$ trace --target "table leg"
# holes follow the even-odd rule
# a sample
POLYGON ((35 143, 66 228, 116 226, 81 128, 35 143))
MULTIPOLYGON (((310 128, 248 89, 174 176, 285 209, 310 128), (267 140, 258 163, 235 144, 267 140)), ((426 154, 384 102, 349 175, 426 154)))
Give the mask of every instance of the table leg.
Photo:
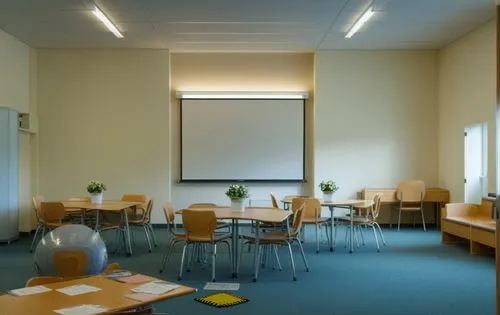
POLYGON ((259 260, 260 260, 259 253, 260 233, 259 234, 260 226, 260 221, 256 221, 256 229, 255 242, 254 261, 254 275, 253 282, 256 282, 258 277, 259 267, 260 267, 259 260))
POLYGON ((99 230, 99 220, 100 214, 99 216, 99 211, 100 210, 96 209, 96 218, 95 227, 94 229, 97 233, 99 230))
POLYGON ((333 252, 335 249, 335 243, 333 238, 334 236, 334 228, 335 230, 334 221, 334 208, 333 206, 329 206, 329 209, 331 213, 331 218, 330 235, 330 252, 333 252))
POLYGON ((235 278, 239 277, 238 276, 239 268, 239 237, 239 232, 238 221, 234 219, 232 219, 232 240, 233 252, 232 250, 233 256, 232 254, 233 264, 232 277, 235 278))
POLYGON ((128 220, 128 216, 127 209, 122 209, 123 216, 124 218, 125 224, 126 244, 128 252, 126 254, 127 257, 132 255, 132 250, 130 234, 130 229, 128 220))
POLYGON ((354 246, 353 245, 354 236, 353 223, 353 205, 349 206, 350 212, 350 251, 348 252, 353 253, 354 246))

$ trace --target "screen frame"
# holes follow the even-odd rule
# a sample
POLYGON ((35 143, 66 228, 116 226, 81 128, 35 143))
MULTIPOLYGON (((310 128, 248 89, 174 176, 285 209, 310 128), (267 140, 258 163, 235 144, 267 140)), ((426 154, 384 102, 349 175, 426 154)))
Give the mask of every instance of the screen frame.
MULTIPOLYGON (((307 99, 301 99, 302 103, 303 119, 302 164, 302 179, 241 179, 236 178, 218 179, 183 179, 183 123, 183 98, 179 98, 179 103, 180 121, 179 125, 180 145, 179 155, 180 177, 177 182, 180 183, 227 183, 231 182, 254 183, 306 183, 306 130, 306 105, 307 99)), ((218 100, 222 101, 233 100, 262 100, 266 101, 279 100, 291 100, 286 98, 238 98, 187 98, 185 99, 190 101, 195 100, 218 100)))

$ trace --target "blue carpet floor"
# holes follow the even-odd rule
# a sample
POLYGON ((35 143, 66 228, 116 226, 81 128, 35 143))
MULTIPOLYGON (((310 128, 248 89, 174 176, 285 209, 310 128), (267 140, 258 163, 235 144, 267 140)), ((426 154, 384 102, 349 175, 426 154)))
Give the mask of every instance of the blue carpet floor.
MULTIPOLYGON (((204 305, 193 300, 214 291, 204 291, 203 287, 210 278, 210 265, 203 270, 195 264, 191 272, 185 274, 182 283, 199 289, 195 294, 155 304, 156 309, 171 315, 192 314, 236 314, 240 315, 271 314, 360 315, 387 315, 416 314, 495 315, 495 262, 493 257, 472 256, 464 246, 441 245, 439 232, 434 229, 423 232, 420 228, 399 230, 393 229, 383 229, 388 244, 377 253, 373 237, 369 231, 365 232, 366 244, 350 254, 344 249, 343 230, 339 232, 337 250, 333 253, 328 252, 323 239, 323 249, 319 254, 315 253, 313 234, 307 235, 305 249, 311 271, 305 272, 298 249, 294 248, 298 281, 293 283, 287 248, 281 248, 280 257, 284 270, 280 272, 269 267, 261 269, 258 282, 252 283, 252 253, 244 252, 242 260, 241 275, 236 281, 242 285, 236 293, 249 299, 248 303, 225 309, 220 309, 204 305)), ((109 262, 119 262, 124 268, 161 278, 176 281, 180 256, 180 246, 162 275, 158 273, 161 256, 165 249, 167 233, 162 229, 155 229, 160 245, 148 254, 142 235, 137 231, 133 257, 126 258, 122 253, 110 254, 109 262)), ((26 236, 9 245, 0 245, 0 290, 22 287, 27 279, 34 275, 33 256, 29 251, 30 237, 26 236)), ((219 246, 217 267, 217 282, 233 282, 229 270, 228 258, 223 246, 219 246)), ((105 239, 114 240, 114 235, 107 235, 105 239)))

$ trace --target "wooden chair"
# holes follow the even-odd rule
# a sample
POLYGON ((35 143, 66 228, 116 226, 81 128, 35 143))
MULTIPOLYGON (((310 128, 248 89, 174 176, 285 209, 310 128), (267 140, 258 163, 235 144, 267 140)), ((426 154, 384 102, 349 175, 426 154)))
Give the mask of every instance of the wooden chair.
MULTIPOLYGON (((264 233, 261 234, 259 238, 259 248, 255 248, 257 249, 260 257, 262 254, 262 250, 261 246, 275 245, 274 248, 276 257, 278 257, 277 250, 277 245, 288 245, 293 274, 293 281, 297 280, 292 250, 291 245, 293 242, 297 242, 301 253, 306 270, 308 273, 309 268, 301 242, 298 238, 300 232, 302 228, 303 216, 305 208, 305 204, 302 204, 294 213, 292 227, 290 231, 279 231, 264 233)), ((247 243, 255 245, 256 237, 254 234, 242 236, 244 243, 247 243)))
POLYGON ((64 206, 61 202, 40 202, 40 214, 42 218, 43 226, 42 235, 44 235, 46 229, 50 230, 59 227, 63 225, 63 220, 66 215, 66 210, 64 206))
POLYGON ((315 231, 316 253, 319 253, 319 239, 320 229, 323 225, 325 227, 325 231, 328 240, 328 225, 330 218, 321 218, 321 204, 319 199, 313 198, 294 198, 292 201, 292 212, 294 212, 298 209, 303 206, 304 208, 304 212, 302 222, 305 230, 305 225, 315 225, 315 231))
MULTIPOLYGON (((75 208, 67 208, 66 211, 66 215, 69 219, 77 224, 85 224, 85 217, 86 213, 85 209, 75 208)), ((68 201, 81 202, 89 202, 91 201, 91 197, 86 196, 84 197, 73 197, 68 199, 68 201)))
POLYGON ((108 264, 104 270, 101 273, 105 275, 110 274, 116 271, 121 269, 120 264, 115 262, 114 263, 108 264))
POLYGON ((272 207, 276 208, 280 208, 278 200, 273 192, 270 193, 270 194, 272 205, 272 207))
MULTIPOLYGON (((364 238, 362 232, 362 226, 370 226, 373 230, 378 252, 380 251, 379 240, 378 242, 377 230, 382 239, 384 245, 387 245, 382 231, 380 226, 377 221, 380 213, 381 201, 381 196, 378 194, 376 194, 373 199, 373 205, 368 209, 368 213, 365 215, 359 215, 353 216, 353 225, 355 229, 356 234, 356 227, 360 233, 362 240, 364 246, 364 238)), ((350 216, 343 216, 338 218, 340 222, 341 220, 346 226, 346 248, 348 245, 348 239, 347 234, 350 228, 350 223, 351 219, 350 216)))
POLYGON ((42 238, 43 236, 43 228, 44 226, 42 217, 41 212, 41 204, 44 200, 44 196, 36 196, 32 198, 33 209, 35 213, 37 221, 37 223, 35 231, 30 249, 30 252, 33 252, 34 248, 38 241, 38 238, 42 238))
MULTIPOLYGON (((151 198, 147 203, 146 209, 141 215, 128 220, 130 227, 141 227, 144 231, 145 236, 149 247, 149 252, 152 252, 151 240, 154 236, 154 232, 151 226, 151 215, 153 207, 153 199, 151 198)), ((157 241, 154 240, 155 246, 157 241)))
POLYGON ((33 277, 27 280, 25 287, 30 287, 35 286, 48 284, 55 283, 59 282, 64 280, 65 279, 60 277, 44 276, 36 276, 38 277, 33 277))
MULTIPOLYGON (((192 209, 195 208, 214 208, 219 207, 217 204, 213 203, 193 203, 188 206, 188 208, 192 209)), ((216 230, 227 229, 228 229, 227 233, 229 233, 230 232, 231 224, 221 220, 217 220, 217 225, 216 230)))
MULTIPOLYGON (((180 270, 178 279, 181 280, 184 263, 186 254, 186 250, 189 245, 200 244, 211 244, 213 248, 212 257, 212 281, 215 281, 217 243, 225 243, 228 248, 229 258, 232 266, 231 246, 229 240, 231 234, 216 234, 215 230, 217 226, 217 221, 214 211, 203 211, 188 209, 182 209, 182 215, 183 225, 186 232, 186 243, 183 248, 180 270)), ((187 265, 187 271, 190 271, 190 259, 187 265)))
POLYGON ((400 228, 401 212, 421 212, 422 221, 424 232, 426 229, 423 208, 423 202, 425 195, 426 188, 424 182, 419 180, 406 180, 399 182, 396 193, 396 199, 400 201, 399 207, 398 226, 398 232, 400 228))
POLYGON ((163 209, 168 228, 168 231, 170 235, 165 254, 163 256, 161 265, 159 273, 162 273, 166 264, 169 260, 174 248, 175 244, 182 242, 186 242, 186 234, 177 232, 175 226, 175 214, 171 202, 167 202, 163 205, 163 209))

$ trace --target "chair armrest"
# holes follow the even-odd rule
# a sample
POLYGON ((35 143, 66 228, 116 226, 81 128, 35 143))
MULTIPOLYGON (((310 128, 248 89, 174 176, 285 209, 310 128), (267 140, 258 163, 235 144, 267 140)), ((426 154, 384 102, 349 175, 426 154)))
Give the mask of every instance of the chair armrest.
POLYGON ((445 207, 444 211, 442 211, 442 218, 453 217, 467 216, 476 211, 479 206, 479 205, 468 203, 448 203, 445 207))

